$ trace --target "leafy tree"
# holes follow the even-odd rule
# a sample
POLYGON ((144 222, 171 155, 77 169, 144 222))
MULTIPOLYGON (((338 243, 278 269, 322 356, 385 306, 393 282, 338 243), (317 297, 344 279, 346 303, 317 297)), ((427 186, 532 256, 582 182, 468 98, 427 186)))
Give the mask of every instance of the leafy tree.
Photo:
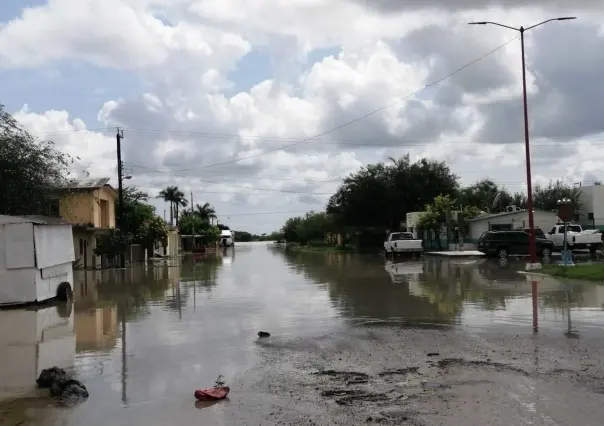
POLYGON ((220 234, 220 229, 216 226, 211 225, 209 222, 202 219, 197 215, 185 212, 181 218, 179 228, 182 235, 200 235, 203 244, 209 244, 217 241, 220 234))
POLYGON ((52 215, 59 213, 49 211, 49 195, 57 188, 65 187, 69 174, 69 168, 73 161, 69 155, 59 152, 51 141, 39 141, 21 127, 17 121, 0 106, 0 214, 13 215, 41 214, 52 215))
POLYGON ((302 244, 314 243, 315 244, 319 243, 323 244, 325 240, 326 234, 333 230, 333 219, 329 214, 322 212, 310 212, 302 217, 296 217, 288 219, 282 229, 283 236, 287 242, 296 242, 302 244))
MULTIPOLYGON (((140 244, 144 246, 150 256, 153 251, 155 242, 160 242, 166 245, 167 235, 167 228, 162 218, 155 214, 155 208, 147 203, 149 197, 148 193, 144 192, 133 186, 128 186, 123 189, 124 206, 123 211, 124 219, 121 229, 124 234, 130 236, 133 244, 140 244)), ((120 206, 115 206, 118 211, 120 206)))
POLYGON ((198 216, 203 220, 213 223, 213 219, 217 218, 215 209, 208 203, 207 202, 202 205, 197 204, 195 207, 194 213, 198 216))
POLYGON ((235 231, 235 234, 238 242, 250 242, 256 240, 260 237, 251 234, 251 233, 244 231, 235 231))
POLYGON ((132 240, 131 236, 124 234, 121 230, 115 229, 110 229, 109 232, 98 237, 96 246, 93 253, 98 256, 106 255, 111 260, 115 259, 119 254, 125 253, 132 240))
MULTIPOLYGON (((432 231, 438 245, 441 249, 441 244, 442 232, 446 229, 447 225, 455 226, 459 227, 461 223, 464 223, 464 228, 466 228, 465 220, 471 219, 480 214, 480 209, 474 206, 463 206, 461 210, 458 202, 449 195, 440 195, 434 198, 433 203, 426 205, 424 209, 425 213, 421 215, 417 226, 422 229, 432 231), (457 211, 457 215, 452 214, 457 211), (457 216, 457 220, 453 219, 457 216)), ((467 229, 462 230, 467 233, 467 229)))
POLYGON ((476 182, 472 185, 459 190, 458 201, 463 205, 478 207, 482 211, 497 212, 505 210, 506 206, 515 205, 521 208, 526 208, 527 202, 526 195, 521 193, 516 193, 512 194, 504 188, 498 186, 492 179, 486 178, 476 182), (500 201, 496 207, 493 203, 498 194, 501 194, 500 201))
POLYGON ((414 211, 422 211, 424 206, 432 201, 438 194, 453 195, 458 192, 458 179, 444 162, 422 159, 414 163, 410 162, 410 157, 407 155, 397 159, 390 158, 390 164, 381 163, 369 165, 345 178, 336 192, 329 200, 326 211, 333 216, 338 225, 352 227, 373 227, 380 226, 394 230, 398 230, 400 222, 406 218, 406 213, 414 211))
POLYGON ((558 200, 565 198, 569 198, 576 211, 580 210, 582 206, 580 197, 581 195, 580 189, 571 187, 560 180, 555 181, 550 181, 547 186, 538 185, 534 187, 533 196, 533 203, 535 208, 549 211, 558 209, 558 200))
POLYGON ((170 224, 174 226, 174 217, 176 217, 176 225, 178 226, 179 211, 179 207, 185 207, 188 205, 188 201, 185 197, 185 194, 176 186, 169 186, 162 190, 161 190, 157 198, 162 198, 166 202, 170 203, 170 224))

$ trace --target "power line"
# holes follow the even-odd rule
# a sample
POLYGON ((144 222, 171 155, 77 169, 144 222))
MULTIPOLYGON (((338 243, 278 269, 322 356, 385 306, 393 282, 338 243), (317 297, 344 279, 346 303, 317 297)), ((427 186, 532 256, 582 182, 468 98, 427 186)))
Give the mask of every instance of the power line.
MULTIPOLYGON (((243 136, 235 134, 228 134, 201 132, 185 132, 169 130, 151 129, 136 129, 126 128, 124 129, 133 132, 149 132, 164 133, 170 135, 204 136, 198 139, 207 140, 228 140, 233 139, 262 142, 287 142, 296 141, 300 142, 301 138, 290 137, 268 136, 243 136)), ((381 143, 371 139, 340 139, 336 140, 328 139, 313 138, 313 142, 321 142, 325 145, 333 145, 388 148, 426 146, 431 146, 440 142, 437 141, 414 141, 410 140, 394 143, 381 143)), ((522 143, 521 139, 507 140, 491 140, 489 141, 481 140, 446 142, 456 145, 485 145, 502 146, 522 143)), ((568 146, 570 142, 565 141, 531 140, 531 146, 568 146)), ((585 142, 593 143, 595 142, 602 143, 604 139, 596 139, 585 142)))

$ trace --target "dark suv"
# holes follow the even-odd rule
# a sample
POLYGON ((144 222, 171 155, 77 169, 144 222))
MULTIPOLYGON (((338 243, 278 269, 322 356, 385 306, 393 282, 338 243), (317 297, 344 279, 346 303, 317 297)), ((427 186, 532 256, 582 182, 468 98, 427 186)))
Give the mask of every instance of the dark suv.
MULTIPOLYGON (((515 231, 488 231, 482 234, 477 243, 477 250, 489 256, 497 256, 500 258, 506 258, 510 255, 529 255, 529 235, 526 231, 517 230, 515 231)), ((554 249, 554 243, 547 239, 536 237, 536 250, 539 255, 543 257, 550 257, 554 249)))

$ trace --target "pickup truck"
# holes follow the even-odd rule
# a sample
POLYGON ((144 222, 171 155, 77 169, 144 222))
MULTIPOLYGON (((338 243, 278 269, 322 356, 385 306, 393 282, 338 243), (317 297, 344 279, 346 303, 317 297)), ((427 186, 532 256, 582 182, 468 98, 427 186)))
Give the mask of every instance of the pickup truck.
MULTIPOLYGON (((592 253, 595 252, 602 247, 602 233, 597 230, 583 230, 580 225, 571 224, 567 224, 567 245, 570 250, 581 249, 589 249, 592 253)), ((557 250, 561 250, 563 248, 564 240, 564 225, 560 224, 553 227, 546 237, 553 242, 557 250)))
POLYGON ((391 254, 393 255, 403 253, 423 253, 423 244, 422 240, 416 239, 412 233, 408 232, 396 232, 390 234, 384 244, 384 252, 386 255, 391 254))

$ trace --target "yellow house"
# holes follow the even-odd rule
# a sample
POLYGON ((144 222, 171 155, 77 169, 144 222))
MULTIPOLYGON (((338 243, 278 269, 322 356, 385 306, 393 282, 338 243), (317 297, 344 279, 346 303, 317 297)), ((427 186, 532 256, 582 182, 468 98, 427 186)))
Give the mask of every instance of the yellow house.
POLYGON ((116 228, 116 219, 115 215, 118 192, 108 184, 110 178, 88 178, 72 183, 59 197, 59 216, 64 220, 73 224, 73 232, 74 248, 76 259, 76 267, 93 268, 101 268, 103 260, 94 254, 98 237, 112 228, 116 228))

